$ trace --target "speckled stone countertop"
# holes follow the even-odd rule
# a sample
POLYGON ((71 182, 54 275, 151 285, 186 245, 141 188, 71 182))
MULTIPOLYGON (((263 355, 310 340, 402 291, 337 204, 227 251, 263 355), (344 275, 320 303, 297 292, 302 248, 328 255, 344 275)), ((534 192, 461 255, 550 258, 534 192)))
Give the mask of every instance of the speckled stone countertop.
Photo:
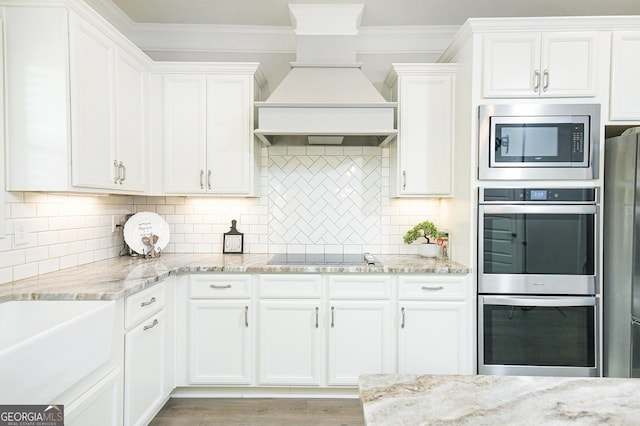
POLYGON ((200 272, 296 273, 416 273, 465 274, 470 272, 468 267, 451 261, 420 257, 416 255, 385 255, 375 256, 384 266, 344 266, 266 265, 272 255, 264 254, 224 255, 220 254, 165 254, 158 258, 150 259, 123 257, 97 262, 42 275, 36 277, 0 285, 0 302, 12 300, 112 300, 127 296, 149 287, 173 274, 200 272))
POLYGON ((365 375, 360 377, 359 387, 366 424, 371 426, 444 424, 453 425, 558 425, 562 424, 583 425, 626 425, 637 424, 640 420, 640 379, 544 377, 495 376, 390 375, 365 375))

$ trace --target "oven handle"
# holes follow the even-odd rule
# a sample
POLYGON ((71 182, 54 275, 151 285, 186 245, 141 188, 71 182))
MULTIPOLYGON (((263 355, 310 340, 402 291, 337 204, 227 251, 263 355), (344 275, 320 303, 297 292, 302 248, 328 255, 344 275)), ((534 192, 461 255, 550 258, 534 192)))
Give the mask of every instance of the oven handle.
POLYGON ((556 307, 583 306, 596 306, 596 299, 594 296, 574 297, 535 296, 482 296, 482 305, 525 306, 556 307))
POLYGON ((596 205, 590 204, 592 205, 480 205, 479 210, 481 214, 516 214, 520 213, 527 214, 594 214, 598 213, 598 209, 596 205))

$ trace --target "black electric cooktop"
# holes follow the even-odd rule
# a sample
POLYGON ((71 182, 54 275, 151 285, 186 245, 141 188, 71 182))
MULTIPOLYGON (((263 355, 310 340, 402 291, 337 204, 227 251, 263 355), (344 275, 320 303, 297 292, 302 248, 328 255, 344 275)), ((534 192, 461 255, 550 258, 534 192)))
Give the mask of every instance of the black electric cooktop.
POLYGON ((267 263, 269 265, 346 265, 383 266, 373 255, 367 253, 363 254, 303 254, 291 253, 283 254, 274 254, 267 263))

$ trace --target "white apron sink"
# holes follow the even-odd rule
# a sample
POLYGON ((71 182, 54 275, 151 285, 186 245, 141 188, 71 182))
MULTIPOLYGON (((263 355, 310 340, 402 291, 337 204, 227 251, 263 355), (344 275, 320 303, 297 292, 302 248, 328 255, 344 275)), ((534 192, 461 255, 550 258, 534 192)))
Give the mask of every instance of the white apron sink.
POLYGON ((0 404, 43 404, 56 403, 55 398, 109 359, 111 352, 115 319, 115 301, 11 301, 0 304, 0 404))

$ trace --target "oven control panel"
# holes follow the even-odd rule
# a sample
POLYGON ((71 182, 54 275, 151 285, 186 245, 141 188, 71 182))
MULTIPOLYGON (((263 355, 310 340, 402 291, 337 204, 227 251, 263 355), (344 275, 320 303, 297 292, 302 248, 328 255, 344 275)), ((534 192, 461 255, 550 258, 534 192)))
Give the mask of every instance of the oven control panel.
POLYGON ((480 188, 480 196, 479 198, 481 203, 588 203, 592 204, 597 202, 597 188, 480 188))

